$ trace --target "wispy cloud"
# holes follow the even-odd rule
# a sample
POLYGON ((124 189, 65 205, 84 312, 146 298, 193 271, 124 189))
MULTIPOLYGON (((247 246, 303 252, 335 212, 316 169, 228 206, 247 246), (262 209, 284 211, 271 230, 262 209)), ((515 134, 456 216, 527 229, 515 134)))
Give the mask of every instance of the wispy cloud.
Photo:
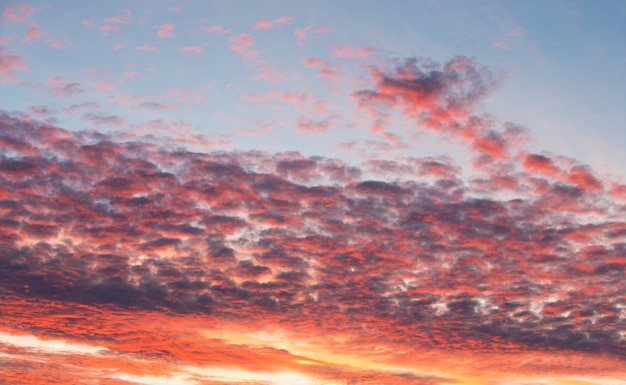
POLYGON ((289 17, 280 17, 273 20, 260 20, 254 25, 254 29, 265 29, 272 28, 278 25, 283 24, 289 23, 292 19, 289 17))

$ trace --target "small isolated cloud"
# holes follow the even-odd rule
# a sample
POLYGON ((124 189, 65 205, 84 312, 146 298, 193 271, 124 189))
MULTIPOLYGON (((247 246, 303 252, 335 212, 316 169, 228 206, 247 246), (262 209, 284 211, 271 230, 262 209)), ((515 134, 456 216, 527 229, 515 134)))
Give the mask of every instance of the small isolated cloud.
POLYGON ((135 49, 137 50, 144 51, 156 52, 159 52, 159 50, 155 47, 149 44, 145 44, 143 45, 139 46, 135 49))
POLYGON ((115 43, 112 47, 114 48, 112 49, 118 50, 122 48, 123 46, 123 44, 121 43, 115 43))
POLYGON ((101 91, 112 91, 115 87, 114 85, 108 82, 104 81, 100 80, 102 81, 98 81, 95 85, 95 88, 101 91))
POLYGON ((173 12, 181 12, 182 10, 182 8, 178 6, 174 7, 170 7, 169 6, 168 11, 173 12))
POLYGON ((510 50, 510 42, 505 40, 506 41, 498 41, 493 43, 492 46, 492 47, 501 49, 506 50, 510 50))
POLYGON ((200 28, 202 31, 211 33, 215 33, 226 34, 231 32, 231 29, 225 28, 219 25, 211 25, 209 26, 205 26, 200 28))
POLYGON ((341 66, 333 65, 326 61, 322 59, 318 58, 305 58, 303 62, 305 67, 315 67, 319 68, 318 77, 323 77, 330 81, 338 81, 342 79, 340 75, 342 68, 341 66))
POLYGON ((320 34, 324 33, 328 31, 328 26, 321 26, 309 25, 303 28, 297 28, 294 30, 294 34, 297 38, 299 46, 304 46, 304 41, 307 35, 312 33, 316 34, 320 34))
POLYGON ((174 99, 181 103, 191 102, 195 103, 199 103, 204 101, 204 96, 198 92, 190 90, 184 87, 177 87, 173 88, 168 88, 165 92, 166 97, 174 99))
POLYGON ((291 17, 281 17, 270 21, 266 20, 260 20, 254 25, 254 29, 266 29, 271 28, 277 25, 287 23, 291 21, 291 17))
POLYGON ((204 48, 204 46, 203 45, 199 45, 197 46, 184 46, 178 49, 179 51, 187 53, 192 53, 199 54, 203 52, 204 48))
POLYGON ((178 108, 175 105, 166 103, 154 102, 144 102, 139 105, 138 104, 138 108, 143 109, 159 111, 168 110, 174 110, 178 108))
POLYGON ((17 71, 24 71, 28 70, 28 67, 23 59, 19 56, 15 54, 10 53, 1 47, 0 48, 0 74, 2 77, 2 82, 16 82, 17 80, 14 73, 17 71))
POLYGON ((508 35, 512 37, 522 36, 527 34, 528 31, 524 28, 520 26, 517 27, 510 31, 508 35))
POLYGON ((335 46, 330 54, 334 58, 362 58, 370 55, 374 53, 374 49, 370 48, 365 48, 357 47, 350 45, 342 47, 335 46))
POLYGON ((31 26, 22 40, 22 41, 27 42, 34 40, 37 40, 42 37, 47 35, 49 33, 46 31, 41 31, 37 23, 32 23, 31 26))
POLYGON ((159 37, 168 38, 173 38, 176 36, 173 31, 174 29, 174 25, 170 23, 168 23, 158 26, 158 29, 157 34, 159 37))
POLYGON ((124 79, 131 79, 140 76, 141 74, 137 72, 133 71, 127 71, 129 72, 125 72, 121 73, 121 77, 124 79))
POLYGON ((254 45, 255 41, 252 35, 248 34, 238 34, 240 35, 233 36, 229 39, 230 45, 231 50, 240 54, 244 58, 248 60, 253 60, 257 58, 258 52, 250 49, 251 46, 254 45))
POLYGON ((89 28, 94 26, 95 25, 94 18, 85 18, 81 20, 81 24, 89 28))
POLYGON ((118 128, 122 128, 126 125, 124 119, 118 116, 114 115, 108 115, 97 113, 90 112, 85 114, 81 117, 82 120, 87 121, 93 123, 96 127, 105 126, 109 126, 118 128))
POLYGON ((112 17, 104 19, 105 24, 106 23, 115 24, 128 24, 128 19, 124 17, 120 16, 116 16, 112 17))
POLYGON ((314 121, 305 117, 301 116, 297 122, 296 131, 306 133, 316 134, 325 133, 329 131, 331 123, 330 118, 317 121, 314 121))
POLYGON ((72 80, 66 80, 62 78, 57 76, 47 81, 50 86, 50 91, 56 94, 57 97, 66 97, 73 96, 79 94, 83 94, 84 90, 80 82, 72 80))
POLYGON ((63 112, 67 114, 74 114, 80 111, 86 110, 95 111, 100 110, 100 109, 99 105, 94 102, 82 102, 84 103, 70 105, 70 106, 64 109, 63 112))
POLYGON ((71 42, 66 38, 59 39, 51 38, 46 41, 50 44, 51 47, 58 49, 64 50, 70 47, 71 46, 71 42))

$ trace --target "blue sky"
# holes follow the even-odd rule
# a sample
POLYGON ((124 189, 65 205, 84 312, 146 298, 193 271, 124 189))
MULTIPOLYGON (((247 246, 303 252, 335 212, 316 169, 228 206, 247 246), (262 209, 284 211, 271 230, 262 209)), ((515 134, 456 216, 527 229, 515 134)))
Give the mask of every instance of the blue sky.
MULTIPOLYGON (((620 2, 605 2, 600 6, 590 2, 529 2, 397 1, 391 6, 376 2, 210 2, 179 4, 157 1, 147 8, 140 2, 110 2, 85 5, 79 2, 28 3, 36 9, 31 19, 20 23, 4 18, 1 27, 5 49, 25 58, 30 70, 16 73, 22 83, 6 83, 5 88, 13 97, 4 101, 4 110, 19 111, 35 105, 54 105, 60 109, 71 102, 56 98, 35 84, 57 77, 95 84, 100 81, 117 84, 106 96, 117 94, 169 98, 163 93, 182 87, 195 91, 204 98, 203 102, 173 110, 135 116, 138 121, 165 116, 192 124, 205 134, 232 134, 235 128, 255 128, 256 122, 291 121, 278 127, 280 134, 266 149, 295 149, 304 138, 291 135, 288 125, 298 118, 286 119, 288 111, 254 108, 240 99, 240 94, 267 91, 279 88, 299 92, 310 92, 338 104, 347 103, 342 109, 353 107, 344 95, 334 99, 328 92, 333 87, 314 75, 315 69, 302 67, 303 57, 319 57, 345 66, 347 72, 363 77, 366 60, 330 58, 333 48, 347 45, 374 48, 378 58, 401 58, 417 56, 441 63, 456 55, 471 57, 502 76, 497 88, 483 100, 482 109, 504 121, 510 121, 530 129, 538 150, 549 150, 587 162, 602 172, 622 173, 621 169, 612 169, 614 161, 625 161, 623 147, 626 139, 623 128, 624 72, 624 5, 620 2), (243 59, 229 49, 231 36, 250 33, 255 39, 254 48, 258 53, 258 63, 243 59), (310 33, 298 47, 294 31, 308 26, 326 27, 325 33, 310 33), (289 16, 289 22, 267 29, 253 29, 258 20, 272 20, 289 16), (174 38, 158 38, 156 27, 166 23, 174 24, 174 38), (23 37, 35 22, 44 35, 24 43, 23 37), (254 80, 264 66, 273 68, 278 79, 254 80), (200 54, 178 52, 181 46, 202 47, 200 54), (221 26, 227 33, 204 32, 200 27, 221 26), (136 51, 137 46, 153 45, 160 52, 136 51), (125 23, 105 23, 105 18, 123 17, 125 23), (123 79, 121 73, 138 73, 137 78, 123 79), (120 30, 98 31, 105 25, 112 25, 120 30), (51 39, 57 40, 64 49, 53 48, 51 39)), ((318 154, 329 155, 329 137, 309 137, 301 150, 310 155, 318 154)), ((332 142, 361 136, 354 130, 332 130, 332 142)), ((75 95, 73 102, 88 100, 102 102, 103 95, 75 95)), ((251 148, 260 142, 237 137, 233 145, 251 148)), ((108 106, 101 113, 121 114, 120 106, 108 106)), ((85 122, 73 121, 68 128, 81 129, 85 122)), ((70 117, 59 117, 60 121, 69 123, 70 117)), ((339 124, 354 124, 345 120, 339 124)))

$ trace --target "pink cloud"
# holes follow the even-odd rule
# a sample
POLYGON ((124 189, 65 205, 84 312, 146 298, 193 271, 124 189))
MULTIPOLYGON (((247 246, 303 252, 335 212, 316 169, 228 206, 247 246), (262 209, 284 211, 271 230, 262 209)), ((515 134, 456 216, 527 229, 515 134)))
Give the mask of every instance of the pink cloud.
POLYGON ((107 35, 109 31, 115 31, 120 29, 121 28, 117 25, 111 24, 104 24, 106 25, 98 26, 98 30, 104 34, 102 35, 107 35))
POLYGON ((158 26, 158 29, 157 34, 159 37, 168 38, 173 38, 176 36, 173 31, 174 29, 174 25, 170 23, 168 23, 158 26))
POLYGON ((281 17, 270 21, 266 20, 261 20, 257 22, 254 26, 254 29, 264 29, 271 28, 277 25, 287 23, 291 21, 291 17, 281 17))
POLYGON ((118 50, 122 48, 123 46, 123 44, 121 43, 116 43, 113 45, 113 49, 118 50))
POLYGON ((250 60, 256 59, 258 55, 258 51, 253 51, 249 49, 254 43, 255 41, 252 35, 248 34, 238 34, 240 35, 233 36, 228 40, 232 44, 230 48, 235 52, 239 53, 243 58, 250 60))
POLYGON ((328 118, 318 121, 314 121, 302 116, 297 121, 296 131, 306 133, 312 133, 316 134, 325 133, 329 131, 331 123, 332 118, 328 118))
POLYGON ((372 48, 358 48, 351 45, 348 45, 343 47, 339 47, 335 46, 331 54, 333 58, 337 57, 342 58, 363 58, 375 52, 372 48))
POLYGON ((72 96, 83 93, 84 91, 80 82, 71 80, 69 81, 57 76, 53 78, 48 80, 47 83, 50 84, 50 90, 55 93, 59 97, 72 96))
POLYGON ((254 80, 264 80, 268 82, 279 82, 285 79, 288 75, 283 71, 277 70, 275 66, 267 65, 262 65, 262 66, 258 74, 253 77, 254 80))
POLYGON ((16 6, 8 5, 3 12, 3 16, 8 19, 18 23, 22 23, 33 14, 35 10, 33 7, 24 4, 20 4, 16 6))
POLYGON ((159 52, 159 50, 155 47, 149 44, 145 44, 143 45, 139 46, 135 49, 137 50, 144 51, 156 52, 159 52))
POLYGON ((175 88, 170 88, 165 91, 165 95, 168 97, 174 98, 180 102, 184 103, 185 102, 190 102, 199 103, 204 101, 204 96, 198 92, 192 91, 186 88, 182 87, 177 87, 175 88))
POLYGON ((178 6, 174 7, 170 7, 169 6, 168 11, 173 12, 181 12, 182 10, 182 8, 178 6))
POLYGON ((128 19, 125 18, 120 16, 116 16, 112 17, 104 19, 105 24, 106 23, 117 24, 128 24, 128 19))
POLYGON ((141 103, 145 100, 142 97, 133 95, 126 95, 128 96, 123 96, 109 97, 107 100, 112 103, 124 105, 129 106, 133 106, 141 103))
POLYGON ((205 47, 201 45, 199 46, 184 46, 178 49, 179 51, 187 53, 192 53, 199 54, 203 52, 204 48, 205 47))
POLYGON ((134 78, 140 76, 140 73, 133 71, 129 71, 131 72, 125 72, 121 73, 121 77, 125 79, 129 79, 134 78))
POLYGON ((100 109, 100 108, 97 103, 91 102, 83 102, 83 103, 71 105, 63 110, 65 114, 74 114, 80 111, 87 109, 87 110, 96 111, 100 109))
POLYGON ((122 128, 126 126, 126 123, 124 119, 118 116, 114 115, 106 115, 98 113, 89 112, 83 115, 81 119, 85 121, 91 122, 97 127, 95 128, 100 128, 100 126, 110 126, 118 128, 122 128))
POLYGON ((249 135, 256 136, 263 135, 269 132, 273 127, 277 125, 281 125, 285 126, 289 124, 289 121, 283 119, 275 120, 268 123, 256 122, 257 126, 261 127, 257 129, 237 128, 234 130, 241 135, 249 135))
POLYGON ((519 26, 510 31, 508 35, 513 37, 522 36, 527 34, 527 30, 524 28, 520 26, 519 26))
POLYGON ((24 71, 28 70, 28 67, 23 59, 19 55, 12 54, 0 47, 0 73, 2 76, 2 82, 16 82, 17 80, 15 77, 14 72, 19 71, 24 71))
POLYGON ((32 41, 30 40, 35 40, 47 35, 49 33, 46 31, 41 31, 37 23, 32 23, 31 26, 22 40, 22 41, 27 42, 32 41))
POLYGON ((205 32, 226 34, 231 32, 231 29, 227 29, 221 26, 217 25, 212 25, 208 26, 202 27, 200 29, 205 32))
POLYGON ((315 67, 319 68, 318 76, 323 77, 329 80, 334 81, 338 81, 341 79, 340 72, 343 68, 341 66, 333 65, 326 61, 322 59, 318 58, 305 58, 303 62, 305 67, 315 67))
POLYGON ((324 33, 328 31, 328 27, 326 26, 318 26, 310 25, 303 28, 297 29, 294 30, 294 34, 297 38, 299 47, 304 45, 304 40, 307 35, 311 33, 319 34, 324 33))
POLYGON ((505 50, 509 50, 510 49, 510 45, 509 41, 505 41, 507 40, 503 41, 494 42, 491 47, 498 48, 505 50))
POLYGON ((177 109, 177 106, 172 104, 155 102, 144 102, 139 105, 138 104, 138 108, 143 109, 154 110, 158 111, 169 110, 173 110, 177 109))
POLYGON ((61 39, 50 38, 49 40, 48 38, 48 42, 53 48, 65 50, 71 46, 71 44, 69 40, 65 38, 61 39))
POLYGON ((113 84, 103 81, 98 81, 95 85, 96 89, 100 90, 101 91, 111 91, 115 88, 113 84))
POLYGON ((94 18, 86 18, 81 20, 81 24, 89 28, 94 26, 94 18))

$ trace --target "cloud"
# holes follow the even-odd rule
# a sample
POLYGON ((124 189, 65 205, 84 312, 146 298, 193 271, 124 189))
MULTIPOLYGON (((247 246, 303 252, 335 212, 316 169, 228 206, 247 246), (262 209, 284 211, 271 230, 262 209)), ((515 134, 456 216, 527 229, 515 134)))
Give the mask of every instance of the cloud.
POLYGON ((3 17, 4 17, 17 23, 22 23, 32 16, 35 10, 33 7, 25 4, 19 4, 15 6, 13 5, 7 5, 3 12, 3 17))
POLYGON ((525 35, 529 32, 526 29, 520 26, 517 26, 517 27, 510 31, 508 35, 512 37, 516 37, 525 35))
POLYGON ((280 17, 270 21, 266 20, 260 20, 254 25, 254 29, 265 29, 272 28, 278 25, 287 23, 291 21, 291 17, 280 17))
MULTIPOLYGON (((12 381, 37 383, 48 377, 67 384, 82 380, 121 385, 138 381, 229 383, 257 380, 279 383, 439 384, 461 382, 463 377, 487 372, 493 382, 515 383, 518 373, 619 375, 625 353, 624 282, 626 243, 625 186, 602 177, 576 160, 526 149, 527 130, 477 112, 478 103, 497 85, 498 75, 468 58, 456 57, 440 65, 424 59, 394 60, 369 66, 369 83, 351 94, 363 114, 381 127, 374 131, 379 147, 403 145, 403 136, 386 129, 396 111, 407 121, 409 134, 420 130, 461 144, 471 159, 472 173, 466 173, 468 165, 445 156, 362 156, 359 164, 293 152, 234 151, 223 138, 197 135, 190 123, 158 119, 132 125, 120 116, 102 112, 94 101, 70 105, 63 112, 81 114, 89 129, 74 132, 35 119, 55 111, 45 105, 33 107, 27 114, 0 114, 0 257, 1 314, 0 359, 4 376, 12 381), (202 151, 188 148, 199 143, 207 145, 202 151), (38 342, 47 334, 54 342, 38 342)), ((249 103, 283 102, 313 113, 292 121, 253 122, 253 129, 238 128, 240 135, 266 134, 279 123, 307 133, 326 133, 337 124, 329 103, 309 93, 272 90, 239 96, 249 103)), ((193 90, 172 87, 156 102, 137 97, 108 100, 144 109, 162 110, 175 106, 164 101, 201 103, 204 96, 193 90)), ((49 81, 50 88, 60 96, 82 92, 81 83, 57 77, 49 81)), ((247 34, 231 37, 232 49, 246 58, 255 41, 247 34)), ((321 70, 334 67, 321 58, 307 58, 303 64, 321 70)), ((345 140, 342 147, 350 151, 359 143, 345 140)))
POLYGON ((179 51, 187 53, 192 53, 199 54, 203 52, 204 48, 203 44, 198 46, 184 46, 178 49, 179 51))
POLYGON ((230 33, 231 30, 218 25, 209 25, 211 26, 207 26, 201 27, 201 30, 206 32, 213 33, 218 33, 225 34, 230 33))
POLYGON ((149 44, 146 44, 139 46, 135 49, 142 51, 159 52, 159 50, 155 47, 149 44))
POLYGON ((342 67, 337 65, 332 65, 325 60, 318 58, 314 58, 310 57, 304 59, 303 63, 305 67, 315 67, 319 68, 318 76, 326 78, 328 81, 337 82, 344 80, 341 76, 342 67))
POLYGON ((258 55, 257 51, 250 50, 250 46, 254 45, 255 41, 252 35, 248 34, 238 34, 240 35, 232 36, 229 40, 231 50, 240 54, 243 58, 248 60, 252 60, 256 59, 258 55))
MULTIPOLYGON (((541 181, 545 187, 539 196, 520 188, 515 199, 483 196, 460 178, 459 167, 447 158, 411 158, 393 162, 371 161, 365 166, 396 181, 360 179, 361 170, 336 160, 290 153, 231 152, 195 153, 143 141, 115 141, 115 137, 94 132, 72 133, 56 128, 21 123, 3 115, 3 148, 16 154, 0 161, 0 173, 15 189, 4 200, 2 272, 3 289, 12 295, 93 306, 108 304, 125 309, 210 314, 217 319, 239 318, 290 323, 314 319, 321 320, 314 333, 341 336, 348 346, 389 346, 401 354, 418 354, 442 341, 456 349, 484 354, 496 347, 503 352, 556 350, 570 352, 600 352, 617 357, 625 353, 618 333, 624 326, 620 316, 624 247, 623 218, 613 216, 614 206, 607 203, 609 191, 589 177, 585 168, 572 168, 564 180, 517 173, 519 187, 541 181), (592 210, 596 218, 592 224, 568 214, 574 205, 592 210), (377 335, 356 331, 352 318, 377 335), (16 198, 28 190, 28 202, 16 198)), ((124 122, 117 117, 90 113, 83 118, 97 124, 120 126, 124 122)))
POLYGON ((166 103, 150 102, 142 102, 138 107, 138 108, 143 109, 154 110, 158 111, 167 110, 173 110, 177 108, 175 105, 166 103))
POLYGON ((32 40, 37 40, 42 37, 47 35, 49 33, 46 31, 41 31, 37 23, 32 23, 31 26, 22 40, 22 41, 27 42, 31 41, 32 40))
POLYGON ((317 34, 321 34, 327 32, 329 28, 326 26, 321 26, 309 25, 302 28, 297 28, 294 30, 294 34, 297 38, 298 45, 302 47, 304 43, 306 36, 312 33, 317 34))
POLYGON ((358 48, 351 45, 349 45, 342 47, 334 46, 330 57, 337 58, 335 57, 344 58, 361 58, 366 57, 374 53, 374 50, 371 48, 358 48))
POLYGON ((29 69, 26 63, 22 57, 5 50, 0 46, 0 73, 2 76, 2 82, 15 82, 18 80, 15 76, 15 71, 25 71, 29 69))
POLYGON ((173 38, 176 36, 173 31, 174 29, 174 25, 170 23, 168 23, 158 26, 158 29, 157 34, 159 37, 168 38, 173 38))
POLYGON ((83 85, 79 82, 74 80, 67 80, 58 76, 48 80, 47 83, 50 87, 50 91, 54 93, 59 97, 68 97, 73 96, 84 93, 83 85))

